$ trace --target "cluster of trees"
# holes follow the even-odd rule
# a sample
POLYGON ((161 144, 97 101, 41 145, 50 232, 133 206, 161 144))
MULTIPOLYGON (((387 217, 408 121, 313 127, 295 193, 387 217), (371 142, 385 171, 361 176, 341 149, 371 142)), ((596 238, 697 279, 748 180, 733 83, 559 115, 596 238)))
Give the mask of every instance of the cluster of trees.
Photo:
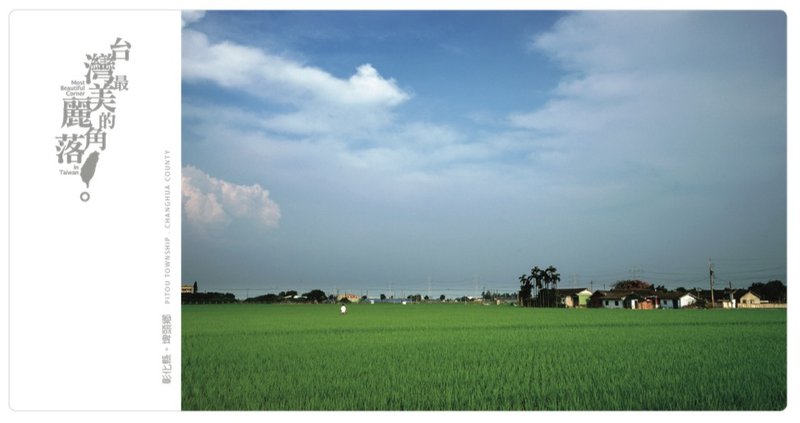
POLYGON ((762 300, 766 300, 772 303, 787 303, 787 288, 782 281, 775 280, 765 283, 759 282, 751 284, 749 289, 758 295, 762 300))
POLYGON ((509 300, 516 299, 519 294, 515 292, 509 293, 492 292, 488 290, 482 293, 482 298, 485 300, 494 300, 498 299, 503 300, 509 300))
POLYGON ((557 299, 555 294, 555 290, 560 279, 560 275, 555 267, 551 265, 544 270, 536 266, 532 268, 530 274, 524 274, 519 277, 520 283, 519 299, 522 306, 552 307, 556 305, 557 299))
POLYGON ((234 295, 230 293, 226 293, 210 292, 200 293, 194 292, 196 293, 182 293, 181 298, 182 304, 204 304, 235 303, 237 301, 234 295))
POLYGON ((654 286, 653 284, 638 279, 636 280, 621 280, 616 282, 612 285, 612 289, 621 291, 628 290, 653 290, 659 292, 668 292, 668 289, 663 285, 654 286))
POLYGON ((282 291, 277 294, 273 294, 271 293, 255 297, 248 298, 243 301, 246 303, 319 303, 325 302, 331 299, 335 301, 335 297, 331 296, 327 297, 323 290, 315 289, 298 296, 297 291, 292 290, 286 291, 282 291))

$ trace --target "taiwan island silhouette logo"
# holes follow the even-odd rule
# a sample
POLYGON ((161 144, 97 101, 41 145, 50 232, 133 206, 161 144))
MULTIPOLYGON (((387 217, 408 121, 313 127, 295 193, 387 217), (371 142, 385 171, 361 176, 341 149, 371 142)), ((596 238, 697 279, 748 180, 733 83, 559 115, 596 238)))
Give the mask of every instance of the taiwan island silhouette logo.
POLYGON ((129 62, 131 43, 118 37, 108 52, 87 54, 84 66, 86 72, 82 78, 71 80, 68 85, 63 85, 59 88, 64 93, 62 113, 62 134, 56 137, 56 154, 60 175, 74 178, 79 176, 86 189, 79 194, 80 200, 87 202, 90 198, 89 190, 91 182, 98 168, 101 152, 105 152, 109 134, 116 126, 117 96, 120 92, 129 90, 127 75, 117 73, 117 62, 129 62))

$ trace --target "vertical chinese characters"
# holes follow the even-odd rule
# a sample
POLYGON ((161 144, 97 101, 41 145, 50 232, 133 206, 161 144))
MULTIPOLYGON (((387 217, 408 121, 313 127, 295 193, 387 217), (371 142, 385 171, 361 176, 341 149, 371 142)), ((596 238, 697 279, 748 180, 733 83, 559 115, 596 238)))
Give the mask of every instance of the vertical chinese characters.
POLYGON ((162 384, 170 384, 172 380, 172 358, 168 348, 171 343, 172 329, 172 323, 171 314, 162 314, 162 344, 167 346, 165 348, 165 352, 162 356, 162 384))
MULTIPOLYGON (((72 79, 68 85, 62 85, 60 90, 64 92, 62 111, 61 134, 55 137, 56 141, 55 149, 60 174, 66 176, 80 176, 87 190, 95 174, 101 153, 106 150, 109 131, 113 130, 116 124, 117 96, 120 92, 128 90, 128 76, 117 72, 118 62, 129 62, 130 56, 131 44, 118 36, 116 40, 110 47, 110 52, 87 54, 84 64, 86 72, 81 79, 72 79)), ((88 192, 81 192, 80 199, 87 202, 90 197, 88 192)))

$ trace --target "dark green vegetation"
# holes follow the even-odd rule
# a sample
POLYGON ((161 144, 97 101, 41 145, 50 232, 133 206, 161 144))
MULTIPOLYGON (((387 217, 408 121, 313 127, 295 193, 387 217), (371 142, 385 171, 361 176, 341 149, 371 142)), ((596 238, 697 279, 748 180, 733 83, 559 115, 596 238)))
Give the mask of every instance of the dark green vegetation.
POLYGON ((763 300, 776 303, 785 303, 787 299, 787 287, 780 281, 774 280, 766 283, 760 282, 751 284, 749 289, 754 292, 763 300))
POLYGON ((530 275, 523 274, 519 277, 520 285, 519 297, 523 306, 555 307, 556 302, 555 290, 560 279, 560 275, 555 267, 551 265, 545 269, 541 269, 537 266, 531 269, 530 275), (534 287, 537 292, 534 294, 534 287))
POLYGON ((543 309, 503 306, 410 304, 349 305, 347 315, 339 315, 339 305, 279 305, 233 304, 229 305, 186 305, 182 313, 182 408, 189 410, 764 410, 780 410, 786 406, 787 385, 786 310, 657 310, 543 309))

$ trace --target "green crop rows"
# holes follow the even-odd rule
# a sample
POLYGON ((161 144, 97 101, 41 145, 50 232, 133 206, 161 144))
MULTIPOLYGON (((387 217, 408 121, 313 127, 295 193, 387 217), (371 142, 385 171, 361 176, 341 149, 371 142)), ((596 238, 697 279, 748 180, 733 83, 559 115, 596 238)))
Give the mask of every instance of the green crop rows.
POLYGON ((349 305, 348 315, 340 315, 337 305, 233 305, 185 305, 182 310, 182 408, 188 410, 780 410, 786 407, 787 387, 786 310, 671 310, 535 309, 501 306, 414 304, 349 305))

